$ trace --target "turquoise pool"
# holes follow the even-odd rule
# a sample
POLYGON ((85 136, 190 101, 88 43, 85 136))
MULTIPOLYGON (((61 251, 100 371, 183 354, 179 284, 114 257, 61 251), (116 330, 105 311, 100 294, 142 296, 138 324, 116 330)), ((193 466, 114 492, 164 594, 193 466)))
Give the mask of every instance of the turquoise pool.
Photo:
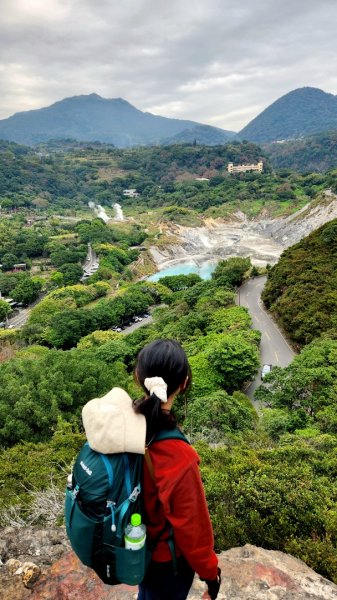
POLYGON ((211 275, 214 270, 216 266, 218 261, 212 260, 204 261, 198 264, 194 262, 182 262, 171 266, 156 273, 148 278, 151 281, 157 281, 161 278, 167 276, 182 275, 180 274, 187 275, 193 273, 197 274, 203 279, 210 279, 211 275))

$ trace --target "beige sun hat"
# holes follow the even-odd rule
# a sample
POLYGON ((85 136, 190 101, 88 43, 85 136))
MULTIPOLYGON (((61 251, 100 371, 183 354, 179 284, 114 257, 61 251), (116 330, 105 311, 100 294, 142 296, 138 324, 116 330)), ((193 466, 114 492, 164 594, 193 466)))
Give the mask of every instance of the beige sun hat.
POLYGON ((134 413, 132 399, 122 388, 115 387, 104 396, 100 398, 96 398, 88 402, 82 409, 82 419, 89 445, 94 450, 105 454, 127 452, 145 454, 146 422, 144 415, 134 413))

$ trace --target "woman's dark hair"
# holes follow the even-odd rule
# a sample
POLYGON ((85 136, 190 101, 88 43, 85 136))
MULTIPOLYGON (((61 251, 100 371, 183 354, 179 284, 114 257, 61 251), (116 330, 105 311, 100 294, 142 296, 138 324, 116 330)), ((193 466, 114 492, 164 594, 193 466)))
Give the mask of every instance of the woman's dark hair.
POLYGON ((148 391, 144 385, 144 379, 152 377, 161 377, 167 385, 167 395, 168 397, 178 390, 188 377, 188 386, 191 381, 191 371, 185 351, 177 341, 169 339, 160 339, 154 341, 147 345, 139 352, 135 369, 135 375, 147 396, 139 400, 135 401, 134 406, 135 411, 142 414, 146 417, 147 425, 147 434, 146 438, 148 442, 160 429, 173 429, 176 425, 176 420, 173 413, 165 410, 165 405, 161 405, 161 400, 154 394, 148 395, 148 391))

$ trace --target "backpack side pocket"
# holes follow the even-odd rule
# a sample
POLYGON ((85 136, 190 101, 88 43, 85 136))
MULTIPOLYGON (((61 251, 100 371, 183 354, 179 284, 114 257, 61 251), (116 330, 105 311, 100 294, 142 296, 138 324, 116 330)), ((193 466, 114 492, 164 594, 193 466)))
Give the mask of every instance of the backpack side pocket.
POLYGON ((151 556, 151 554, 145 545, 140 550, 132 550, 121 547, 115 547, 116 565, 116 575, 119 581, 132 586, 137 585, 143 581, 151 556))
POLYGON ((82 512, 71 490, 66 489, 65 509, 66 527, 67 532, 72 548, 81 561, 86 565, 90 567, 92 566, 92 554, 93 544, 96 528, 100 526, 100 521, 90 518, 82 512))

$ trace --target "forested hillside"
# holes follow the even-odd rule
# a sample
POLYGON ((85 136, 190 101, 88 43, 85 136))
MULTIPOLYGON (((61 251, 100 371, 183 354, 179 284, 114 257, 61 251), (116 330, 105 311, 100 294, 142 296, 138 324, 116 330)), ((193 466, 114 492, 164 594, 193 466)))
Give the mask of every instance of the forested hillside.
POLYGON ((324 334, 334 334, 337 328, 337 294, 336 290, 337 278, 337 219, 326 224, 313 233, 285 251, 276 265, 269 271, 268 280, 262 296, 266 305, 275 315, 293 341, 301 345, 306 344, 324 334))
POLYGON ((64 143, 61 152, 49 152, 48 146, 44 146, 36 152, 27 147, 0 141, 0 195, 2 208, 34 207, 38 209, 56 208, 86 208, 89 201, 105 205, 122 200, 124 188, 137 187, 144 201, 160 192, 160 185, 171 185, 171 189, 166 187, 165 193, 172 191, 172 184, 193 180, 198 177, 226 176, 228 161, 241 162, 255 162, 261 158, 263 152, 254 144, 239 144, 211 147, 187 145, 173 146, 162 148, 154 147, 125 151, 102 145, 83 145, 64 143))
MULTIPOLYGON (((128 267, 139 257, 138 247, 147 237, 145 232, 136 224, 123 223, 119 227, 113 226, 107 227, 101 219, 86 220, 66 224, 57 220, 50 222, 46 219, 38 220, 28 227, 19 215, 15 214, 13 218, 3 219, 0 225, 0 293, 6 298, 10 298, 25 306, 36 300, 40 294, 58 290, 57 295, 61 297, 68 296, 67 308, 71 308, 71 301, 75 300, 81 306, 101 296, 105 295, 112 285, 117 285, 119 281, 130 280, 132 274, 128 267), (87 257, 89 241, 100 262, 98 269, 86 281, 87 285, 79 285, 83 272, 82 264, 87 257), (24 271, 15 270, 16 263, 22 263, 25 267, 24 271), (71 292, 60 294, 60 289, 64 288, 71 292)), ((0 322, 3 322, 6 316, 11 316, 10 306, 0 299, 0 322)), ((53 313, 49 310, 48 317, 53 313)))
POLYGON ((266 207, 276 214, 294 210, 304 204, 320 190, 328 188, 336 189, 337 182, 333 172, 320 176, 309 175, 304 176, 293 173, 273 173, 268 161, 259 147, 253 144, 233 142, 223 146, 178 145, 121 150, 99 144, 83 145, 69 141, 43 145, 36 152, 26 147, 4 142, 0 142, 0 187, 1 209, 6 212, 16 209, 52 214, 72 210, 88 211, 88 201, 111 208, 115 202, 121 203, 125 210, 145 210, 152 208, 178 206, 201 212, 213 208, 216 216, 223 216, 238 208, 252 215, 257 214, 266 207), (249 173, 232 176, 227 171, 228 161, 235 164, 255 162, 262 159, 264 163, 264 174, 249 173), (136 189, 139 195, 135 197, 124 197, 123 192, 127 188, 136 189))
POLYGON ((313 172, 324 172, 330 169, 336 169, 337 165, 337 131, 322 133, 318 134, 298 140, 288 141, 266 145, 264 145, 264 149, 274 168, 277 169, 290 169, 306 173, 313 172))
POLYGON ((297 138, 315 133, 337 129, 337 97, 332 94, 327 93, 317 88, 303 87, 292 91, 284 95, 269 106, 239 132, 240 138, 249 140, 258 143, 297 138))
MULTIPOLYGON (((110 99, 103 98, 96 94, 88 94, 66 98, 44 108, 17 113, 6 119, 0 120, 0 138, 26 144, 33 145, 52 138, 59 139, 70 137, 84 141, 100 141, 106 143, 111 143, 119 147, 126 147, 160 143, 165 139, 172 137, 179 133, 193 128, 199 124, 193 121, 163 117, 139 110, 122 98, 110 99)), ((235 133, 222 130, 222 136, 221 143, 232 137, 235 133)), ((220 130, 214 127, 215 139, 219 139, 220 130)), ((214 128, 208 126, 209 132, 214 128)))

